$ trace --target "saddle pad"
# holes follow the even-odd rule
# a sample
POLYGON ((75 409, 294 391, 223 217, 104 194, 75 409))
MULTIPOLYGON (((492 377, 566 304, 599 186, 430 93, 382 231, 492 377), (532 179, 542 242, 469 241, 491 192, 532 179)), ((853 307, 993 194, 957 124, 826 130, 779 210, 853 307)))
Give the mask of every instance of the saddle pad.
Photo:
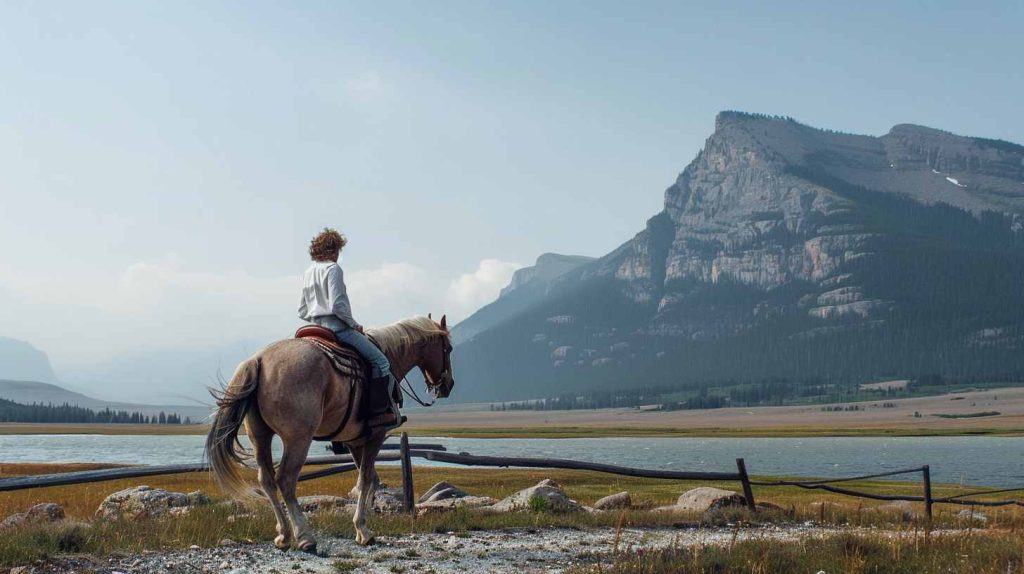
POLYGON ((356 380, 367 378, 367 367, 365 362, 361 355, 353 348, 345 346, 332 345, 320 339, 311 337, 306 337, 301 339, 308 342, 321 349, 331 362, 333 367, 341 374, 352 378, 356 380))

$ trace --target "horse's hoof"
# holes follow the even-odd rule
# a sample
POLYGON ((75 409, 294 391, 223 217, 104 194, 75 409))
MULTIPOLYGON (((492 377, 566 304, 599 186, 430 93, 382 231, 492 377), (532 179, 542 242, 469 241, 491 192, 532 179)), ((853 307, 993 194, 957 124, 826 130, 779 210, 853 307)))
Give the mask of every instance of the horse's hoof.
POLYGON ((317 544, 315 540, 309 540, 298 543, 298 549, 304 552, 311 554, 316 554, 317 550, 317 544))
POLYGON ((362 546, 366 546, 374 542, 374 535, 368 532, 364 534, 363 532, 357 530, 356 535, 356 543, 362 546))
POLYGON ((283 535, 278 535, 274 540, 274 544, 276 548, 282 551, 288 551, 291 545, 289 540, 283 535))

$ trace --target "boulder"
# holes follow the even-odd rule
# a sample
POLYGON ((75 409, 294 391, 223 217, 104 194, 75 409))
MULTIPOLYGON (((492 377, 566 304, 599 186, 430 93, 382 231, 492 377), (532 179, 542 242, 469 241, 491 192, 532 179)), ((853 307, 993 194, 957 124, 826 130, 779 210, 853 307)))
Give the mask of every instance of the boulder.
POLYGON ((918 519, 922 517, 921 513, 917 511, 911 503, 907 501, 896 501, 878 506, 875 509, 880 512, 895 514, 899 516, 904 521, 908 522, 918 519))
POLYGON ((498 501, 489 497, 465 496, 463 497, 429 501, 417 504, 417 515, 445 512, 454 510, 459 508, 476 509, 481 509, 493 506, 498 501))
POLYGON ((597 510, 610 510, 615 509, 628 508, 632 506, 632 503, 630 495, 627 491, 617 493, 607 496, 600 499, 594 503, 594 508, 597 510))
POLYGON ((403 494, 400 489, 382 488, 375 493, 375 497, 373 503, 373 510, 380 513, 389 514, 401 513, 404 509, 403 494))
POLYGON ((420 503, 443 500, 453 498, 461 498, 467 496, 467 493, 451 484, 446 481, 441 481, 436 484, 426 491, 417 501, 420 503))
POLYGON ((56 522, 64 519, 65 515, 64 509, 60 505, 53 503, 41 503, 33 506, 26 512, 12 515, 0 522, 0 530, 8 528, 19 527, 31 524, 48 523, 56 522))
POLYGON ((537 486, 548 486, 553 488, 562 489, 561 485, 555 481, 549 478, 545 478, 539 482, 537 486))
POLYGON ((183 493, 173 492, 161 489, 153 489, 148 486, 139 486, 116 492, 110 495, 101 503, 96 512, 97 517, 105 519, 125 519, 132 520, 162 516, 169 514, 179 514, 188 510, 175 510, 188 508, 192 505, 189 496, 183 493))
POLYGON ((735 492, 711 487, 699 487, 686 492, 679 497, 676 504, 677 508, 682 511, 708 512, 732 506, 745 506, 745 500, 742 495, 735 492))
POLYGON ((987 517, 984 513, 977 512, 971 509, 964 509, 957 513, 957 517, 962 520, 977 522, 983 524, 987 522, 987 517))
POLYGON ((354 501, 344 497, 325 495, 314 495, 312 496, 304 496, 297 499, 300 506, 304 512, 310 513, 314 513, 322 511, 331 511, 339 509, 343 509, 354 504, 354 501))
POLYGON ((553 512, 581 512, 586 511, 581 505, 567 496, 565 492, 552 481, 545 480, 532 487, 525 489, 513 494, 490 507, 494 511, 503 512, 527 511, 531 510, 553 512))

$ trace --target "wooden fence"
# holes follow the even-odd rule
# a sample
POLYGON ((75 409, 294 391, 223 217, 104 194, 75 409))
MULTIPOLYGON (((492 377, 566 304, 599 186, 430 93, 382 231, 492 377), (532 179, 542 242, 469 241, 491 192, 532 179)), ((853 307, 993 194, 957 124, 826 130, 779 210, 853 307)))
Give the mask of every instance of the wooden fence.
MULTIPOLYGON (((400 461, 402 474, 403 506, 407 512, 412 512, 415 506, 412 458, 421 458, 431 461, 465 466, 543 468, 592 471, 627 476, 670 480, 733 481, 740 483, 746 506, 754 513, 757 509, 752 486, 766 487, 791 486, 807 489, 817 489, 843 495, 874 500, 923 502, 930 521, 935 503, 971 506, 1024 506, 1024 502, 1016 499, 1000 500, 969 500, 970 497, 1020 491, 1024 488, 978 490, 957 495, 937 498, 933 496, 929 465, 875 474, 820 480, 752 480, 748 475, 744 459, 736 459, 736 472, 706 472, 645 469, 564 459, 480 456, 463 453, 450 453, 440 444, 410 444, 407 433, 402 433, 399 444, 385 444, 376 461, 400 461), (865 492, 833 485, 840 483, 909 474, 922 473, 922 495, 890 495, 865 492)), ((210 469, 206 463, 132 467, 6 478, 0 479, 0 492, 129 478, 203 471, 210 469)), ((303 481, 356 470, 350 454, 336 454, 332 456, 308 457, 306 466, 329 466, 323 469, 302 473, 298 480, 303 481)))

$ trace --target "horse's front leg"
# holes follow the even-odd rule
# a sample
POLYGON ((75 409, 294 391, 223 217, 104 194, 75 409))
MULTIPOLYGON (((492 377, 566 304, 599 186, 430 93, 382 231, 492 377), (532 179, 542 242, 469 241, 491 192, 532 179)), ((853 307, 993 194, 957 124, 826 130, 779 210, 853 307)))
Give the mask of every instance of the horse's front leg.
POLYGON ((373 541, 374 535, 366 526, 366 515, 368 508, 372 509, 376 488, 374 462, 373 457, 365 456, 365 451, 359 466, 359 478, 357 484, 359 490, 356 508, 353 519, 356 535, 356 542, 361 545, 368 545, 373 541))

